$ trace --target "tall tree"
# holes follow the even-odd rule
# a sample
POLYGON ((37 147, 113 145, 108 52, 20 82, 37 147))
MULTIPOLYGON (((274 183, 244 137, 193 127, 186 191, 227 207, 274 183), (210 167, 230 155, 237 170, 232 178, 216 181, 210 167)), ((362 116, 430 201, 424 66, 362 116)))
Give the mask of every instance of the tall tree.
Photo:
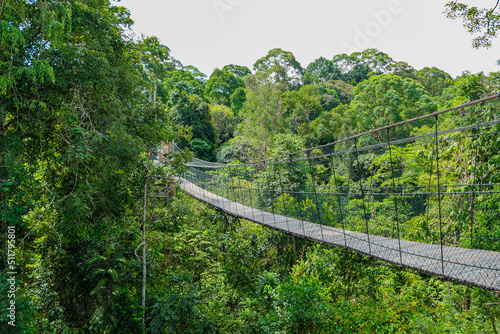
POLYGON ((141 59, 147 80, 151 82, 151 99, 155 101, 157 100, 158 91, 159 85, 162 89, 162 82, 165 78, 167 73, 175 68, 174 60, 170 56, 170 49, 166 46, 160 43, 157 37, 145 37, 143 35, 138 44, 141 51, 141 59))
POLYGON ((231 106, 231 97, 234 92, 239 88, 244 88, 244 82, 241 78, 236 76, 230 72, 222 71, 224 70, 215 69, 209 79, 206 85, 204 93, 205 98, 209 101, 214 104, 220 104, 229 107, 231 106))
POLYGON ((179 144, 182 148, 189 146, 199 158, 210 161, 215 159, 216 135, 216 131, 213 125, 208 105, 201 96, 190 94, 189 88, 184 82, 180 82, 175 87, 170 100, 169 105, 173 111, 177 113, 179 119, 183 125, 191 127, 192 131, 192 139, 189 143, 187 140, 180 140, 179 144))
POLYGON ((270 50, 266 56, 256 61, 254 65, 254 70, 258 73, 267 75, 274 83, 282 85, 282 89, 288 88, 293 89, 299 88, 302 82, 302 78, 304 71, 302 67, 295 57, 292 52, 277 48, 270 50))
POLYGON ((303 78, 304 83, 308 84, 313 83, 323 82, 324 83, 330 80, 337 80, 342 79, 342 72, 339 68, 335 66, 333 62, 323 57, 320 57, 312 62, 308 65, 303 78))
MULTIPOLYGON (((436 105, 425 90, 423 86, 411 79, 404 79, 393 74, 383 74, 385 75, 375 76, 359 84, 354 91, 354 97, 350 105, 353 112, 351 116, 358 122, 357 131, 362 132, 416 117, 432 112, 436 110, 436 105)), ((390 133, 394 137, 403 137, 409 133, 400 132, 402 133, 390 133)), ((387 140, 387 138, 374 138, 382 142, 387 140)))
POLYGON ((212 121, 215 128, 217 132, 217 145, 219 146, 232 138, 234 134, 236 123, 235 116, 231 109, 225 106, 221 105, 211 105, 210 108, 210 113, 212 117, 212 121))
POLYGON ((415 73, 415 80, 422 84, 432 97, 438 96, 442 93, 444 89, 452 85, 452 80, 451 76, 447 73, 435 67, 430 68, 426 67, 415 73))
POLYGON ((247 101, 245 102, 241 113, 243 120, 238 129, 238 133, 250 139, 257 140, 262 157, 267 155, 267 151, 272 141, 272 139, 276 133, 285 133, 287 128, 285 118, 286 109, 283 104, 283 91, 280 90, 280 85, 272 83, 266 82, 264 74, 249 75, 244 79, 247 87, 247 101))
POLYGON ((349 104, 351 101, 353 97, 353 93, 354 87, 348 83, 345 82, 341 80, 332 80, 334 81, 329 81, 334 87, 336 90, 340 100, 341 105, 342 104, 349 104))
MULTIPOLYGON (((20 237, 27 238, 22 250, 26 261, 37 260, 32 263, 23 263, 25 278, 31 277, 31 285, 41 299, 36 309, 19 310, 19 320, 27 312, 34 312, 51 321, 53 309, 39 309, 40 305, 57 305, 62 311, 58 321, 80 328, 94 323, 96 331, 116 331, 116 320, 122 311, 130 314, 129 322, 121 324, 123 331, 141 332, 141 321, 135 316, 141 312, 138 293, 125 293, 119 282, 125 272, 134 270, 134 258, 130 256, 139 235, 139 228, 129 222, 137 202, 142 199, 147 170, 144 166, 149 160, 146 152, 153 149, 159 142, 174 140, 178 129, 165 108, 155 107, 149 97, 142 93, 152 86, 143 79, 149 75, 144 67, 142 47, 127 37, 127 30, 132 22, 126 9, 102 0, 35 1, 3 1, 0 6, 1 31, 0 48, 0 121, 2 125, 0 140, 0 178, 2 185, 0 192, 0 226, 15 225, 20 237), (90 259, 109 253, 106 275, 90 259), (124 261, 119 261, 120 255, 113 251, 116 243, 123 247, 124 261), (121 309, 107 306, 117 304, 119 298, 121 309)), ((129 280, 132 285, 140 282, 129 280)))
POLYGON ((309 126, 310 122, 318 117, 323 110, 322 104, 321 103, 322 97, 318 91, 317 87, 313 85, 306 85, 297 90, 284 93, 284 105, 287 110, 287 119, 294 134, 297 133, 304 135, 309 133, 309 126))
POLYGON ((389 65, 387 68, 388 71, 403 78, 407 78, 416 79, 416 71, 412 66, 405 62, 399 61, 389 65))
POLYGON ((229 72, 235 75, 236 77, 243 78, 251 73, 250 69, 249 69, 245 66, 231 64, 223 67, 222 71, 229 72))
POLYGON ((314 146, 321 145, 333 142, 338 139, 343 130, 347 125, 348 121, 343 118, 343 114, 347 112, 350 108, 346 105, 342 105, 332 110, 323 112, 318 118, 311 122, 310 127, 310 133, 306 139, 306 144, 309 146, 314 146))
POLYGON ((338 91, 338 87, 334 85, 330 80, 329 82, 325 83, 321 83, 316 85, 318 92, 321 96, 321 103, 323 110, 331 110, 339 105, 341 101, 338 91))
POLYGON ((352 70, 357 66, 366 66, 372 71, 376 73, 387 73, 387 67, 394 63, 393 59, 386 54, 375 49, 368 49, 362 52, 355 52, 350 55, 345 54, 337 55, 333 58, 333 64, 341 69, 344 75, 348 73, 352 70))

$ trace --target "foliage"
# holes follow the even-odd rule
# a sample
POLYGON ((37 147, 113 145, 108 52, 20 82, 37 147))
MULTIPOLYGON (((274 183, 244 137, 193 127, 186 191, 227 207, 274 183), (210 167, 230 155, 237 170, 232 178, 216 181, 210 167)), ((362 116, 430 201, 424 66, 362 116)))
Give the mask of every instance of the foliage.
POLYGON ((342 117, 343 109, 347 109, 344 107, 339 107, 329 112, 323 112, 318 118, 311 122, 310 127, 310 135, 306 137, 307 139, 308 146, 315 146, 322 145, 330 143, 335 142, 338 137, 344 130, 342 127, 345 125, 345 121, 342 117))
POLYGON ((309 133, 309 126, 310 122, 318 117, 323 110, 322 104, 321 103, 322 97, 319 92, 317 87, 313 85, 306 85, 295 91, 286 92, 283 97, 286 110, 286 114, 287 120, 293 133, 298 133, 305 135, 309 133))
POLYGON ((343 75, 342 80, 355 86, 359 83, 369 78, 373 74, 377 74, 388 73, 388 68, 394 61, 386 54, 375 49, 368 49, 362 52, 355 52, 350 55, 345 54, 337 55, 333 58, 333 66, 341 69, 343 75))
POLYGON ((250 75, 245 78, 247 89, 247 99, 241 111, 241 115, 243 120, 238 129, 238 134, 251 138, 259 139, 261 157, 266 156, 268 148, 274 135, 278 133, 285 133, 287 128, 284 117, 286 110, 283 105, 283 93, 277 84, 266 82, 263 75, 250 75))
POLYGON ((339 97, 341 105, 342 104, 349 104, 351 101, 353 97, 353 93, 354 87, 351 85, 341 80, 333 80, 335 81, 330 81, 330 82, 335 88, 339 97))
POLYGON ((448 18, 453 19, 461 18, 463 22, 463 25, 470 34, 482 33, 482 35, 474 38, 471 45, 475 48, 486 47, 491 47, 492 44, 491 39, 497 36, 497 32, 500 27, 500 15, 497 10, 498 8, 498 3, 492 8, 480 8, 455 1, 451 1, 446 4, 446 9, 445 13, 448 18))
POLYGON ((243 79, 237 77, 231 73, 215 69, 208 81, 206 85, 204 95, 211 103, 224 105, 230 108, 232 100, 232 96, 237 89, 244 87, 243 79))
POLYGON ((451 76, 447 73, 434 67, 432 68, 425 67, 415 73, 415 80, 422 84, 426 90, 432 97, 439 96, 442 94, 443 90, 451 86, 452 80, 451 76))
POLYGON ((243 78, 248 75, 252 73, 251 72, 247 67, 238 65, 230 64, 232 65, 227 65, 223 67, 222 71, 228 72, 234 74, 236 77, 243 78))
MULTIPOLYGON (((424 142, 434 130, 434 122, 416 122, 380 136, 362 136, 360 143, 376 144, 413 135, 422 136, 415 145, 396 144, 358 153, 348 141, 304 153, 290 154, 310 146, 326 144, 368 130, 486 96, 497 90, 499 74, 465 73, 455 79, 437 68, 415 69, 376 50, 316 59, 304 70, 291 52, 275 48, 254 64, 255 75, 245 66, 229 65, 207 77, 194 66, 185 66, 170 56, 170 49, 153 36, 131 39, 128 29, 132 23, 127 10, 106 0, 20 1, 4 0, 0 6, 0 243, 5 244, 7 225, 17 228, 16 329, 7 325, 5 298, 1 299, 0 328, 1 332, 53 333, 344 333, 369 332, 482 333, 491 331, 491 320, 499 315, 498 307, 485 308, 484 304, 498 301, 497 295, 405 271, 349 251, 311 244, 304 239, 269 230, 205 206, 175 186, 193 152, 201 159, 235 164, 274 157, 279 159, 252 167, 245 165, 220 172, 202 172, 206 187, 223 195, 243 198, 247 192, 257 195, 243 203, 302 219, 362 231, 368 226, 374 233, 395 235, 394 223, 400 221, 404 238, 428 242, 436 238, 438 214, 442 211, 446 244, 499 251, 499 246, 490 240, 499 236, 500 198, 496 195, 456 196, 454 190, 475 192, 474 181, 484 185, 500 182, 498 124, 483 128, 474 127, 477 123, 497 121, 498 101, 439 116, 439 131, 469 125, 465 138, 448 132, 439 135, 440 167, 438 174, 434 144, 424 142), (141 306, 141 262, 136 253, 142 238, 140 226, 144 218, 146 225, 146 309, 141 306), (332 200, 316 191, 321 187, 331 192, 372 187, 369 201, 356 194, 346 194, 332 200), (150 163, 159 144, 174 142, 186 150, 163 155, 163 165, 150 163), (433 189, 422 195, 417 192, 424 187, 436 189, 438 176, 447 186, 439 197, 433 189), (390 193, 395 177, 406 192, 404 198, 390 193), (468 209, 474 204, 477 213, 472 219, 468 209), (343 157, 328 154, 346 149, 343 157), (237 189, 230 194, 223 181, 237 189)), ((496 33, 496 9, 485 11, 450 2, 448 16, 466 18, 470 29, 488 28, 486 34, 475 42, 485 46, 496 33)), ((1 296, 8 291, 5 247, 0 247, 1 296)))
POLYGON ((303 78, 304 84, 307 84, 323 82, 324 83, 330 80, 337 80, 342 79, 342 73, 340 69, 335 66, 333 62, 323 57, 320 57, 312 62, 308 65, 303 78))
POLYGON ((221 145, 231 139, 233 136, 236 124, 234 113, 228 107, 221 105, 214 105, 209 107, 210 109, 210 113, 212 117, 212 121, 215 128, 217 132, 217 145, 221 145))
POLYGON ((256 61, 254 65, 254 70, 258 73, 264 74, 270 78, 273 82, 277 84, 283 89, 289 88, 294 89, 300 87, 302 81, 301 80, 304 70, 293 54, 289 51, 285 51, 278 48, 276 49, 270 50, 266 56, 256 61))
MULTIPOLYGON (((172 110, 178 114, 180 122, 183 125, 191 127, 192 137, 189 147, 195 152, 198 157, 202 157, 206 160, 211 161, 215 158, 215 148, 217 140, 216 135, 216 130, 212 122, 209 106, 199 95, 190 95, 188 87, 182 82, 175 86, 175 88, 171 95, 169 104, 171 105, 172 110)), ((187 146, 186 141, 179 141, 180 148, 187 146)))
POLYGON ((236 160, 243 162, 247 162, 255 160, 259 156, 255 149, 254 145, 248 138, 240 136, 236 136, 221 146, 220 150, 217 154, 217 161, 223 163, 230 163, 236 160))
POLYGON ((415 75, 416 71, 412 66, 405 62, 399 61, 394 63, 387 66, 389 73, 392 73, 399 76, 403 78, 410 78, 415 80, 416 79, 415 75))
MULTIPOLYGON (((20 242, 18 256, 24 260, 19 263, 20 276, 18 305, 24 307, 28 295, 36 320, 27 322, 39 327, 42 332, 52 327, 62 329, 67 327, 116 332, 120 323, 124 331, 141 331, 142 326, 137 289, 124 286, 137 284, 137 275, 130 274, 137 269, 132 260, 138 231, 132 224, 136 203, 141 197, 147 173, 148 155, 160 141, 173 141, 182 131, 182 127, 172 122, 172 116, 161 102, 156 103, 151 97, 152 75, 161 76, 167 65, 168 49, 153 38, 135 42, 127 37, 126 30, 132 22, 125 8, 110 5, 109 1, 17 2, 2 3, 1 81, 2 87, 1 122, 2 126, 1 147, 1 226, 14 225, 20 242), (122 258, 127 259, 123 265, 117 261, 122 258), (103 261, 91 261, 103 257, 103 261)), ((184 159, 177 159, 177 165, 172 164, 169 171, 159 167, 154 171, 164 177, 170 172, 179 173, 183 168, 184 159)), ((20 308, 19 321, 27 321, 20 308)))
POLYGON ((341 103, 340 98, 338 91, 340 88, 330 81, 326 83, 321 83, 317 85, 318 92, 321 96, 321 103, 323 110, 329 111, 336 107, 341 103))
MULTIPOLYGON (((416 117, 429 113, 436 110, 436 106, 432 101, 428 94, 422 86, 409 78, 403 79, 393 74, 387 74, 373 77, 357 86, 354 92, 355 97, 350 105, 357 118, 357 131, 362 132, 416 117)), ((392 140, 398 136, 406 136, 402 131, 398 134, 391 134, 392 140)), ((380 142, 384 141, 388 138, 375 138, 380 142)))

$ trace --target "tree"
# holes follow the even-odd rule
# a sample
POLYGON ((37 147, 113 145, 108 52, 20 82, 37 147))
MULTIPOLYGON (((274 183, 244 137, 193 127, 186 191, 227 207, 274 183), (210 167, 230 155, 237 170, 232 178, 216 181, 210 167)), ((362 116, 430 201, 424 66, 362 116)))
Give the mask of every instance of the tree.
POLYGON ((217 132, 217 145, 219 146, 231 139, 233 136, 236 125, 235 116, 233 112, 228 107, 221 105, 210 105, 210 113, 212 117, 213 124, 217 132))
POLYGON ((351 101, 353 97, 353 92, 354 88, 352 85, 341 80, 336 80, 332 81, 329 81, 334 87, 336 90, 340 100, 341 105, 342 104, 349 104, 351 101))
POLYGON ((447 73, 435 67, 430 68, 426 67, 415 73, 415 80, 422 84, 428 93, 433 97, 441 95, 444 89, 452 85, 452 80, 451 76, 447 73))
POLYGON ((480 8, 455 1, 451 1, 446 4, 445 16, 451 19, 461 18, 463 22, 463 25, 467 30, 471 34, 481 33, 482 35, 474 38, 471 45, 475 48, 486 47, 491 47, 492 43, 492 39, 496 37, 500 28, 500 13, 498 12, 499 6, 499 2, 497 1, 494 7, 489 9, 485 8, 480 8))
POLYGON ((237 77, 242 78, 243 78, 248 75, 252 73, 251 72, 246 66, 243 66, 231 64, 223 67, 222 71, 228 72, 231 73, 237 77))
POLYGON ((217 69, 215 69, 208 81, 205 88, 204 95, 211 103, 216 104, 220 104, 229 107, 231 106, 231 97, 238 88, 244 88, 244 81, 239 77, 237 77, 232 73, 217 69))
POLYGON ((284 105, 287 110, 287 119, 293 132, 304 135, 309 133, 309 123, 320 115, 323 110, 321 102, 322 97, 319 93, 317 88, 313 85, 305 85, 298 90, 286 92, 284 94, 284 105))
MULTIPOLYGON (((307 176, 307 163, 303 162, 299 162, 293 165, 285 163, 271 164, 267 168, 265 172, 260 175, 258 180, 259 188, 268 190, 271 197, 280 196, 280 198, 276 198, 270 203, 276 207, 272 209, 281 210, 281 214, 285 214, 284 206, 277 204, 280 202, 294 201, 296 204, 296 199, 288 196, 288 194, 281 195, 275 191, 287 189, 296 193, 302 185, 306 184, 307 176)), ((276 134, 272 139, 272 143, 268 153, 268 157, 279 157, 284 156, 283 161, 289 162, 288 154, 301 151, 305 148, 303 138, 298 135, 288 133, 286 134, 276 134)))
POLYGON ((177 84, 183 83, 188 94, 193 95, 203 96, 205 87, 204 83, 200 83, 191 72, 183 68, 181 69, 176 69, 167 73, 165 79, 163 83, 164 89, 164 99, 168 102, 171 98, 171 93, 174 91, 177 84))
POLYGON ((230 97, 231 107, 232 110, 235 115, 238 115, 247 99, 246 96, 246 91, 243 87, 239 87, 234 91, 230 97))
POLYGON ((392 73, 401 77, 404 79, 407 78, 416 79, 415 75, 416 71, 412 66, 405 62, 399 61, 394 63, 387 66, 387 70, 391 73, 392 73))
MULTIPOLYGON (((422 85, 409 78, 404 79, 393 74, 385 74, 379 76, 373 77, 357 86, 354 91, 354 97, 351 103, 351 108, 354 113, 351 117, 355 118, 358 124, 357 131, 362 132, 416 117, 432 112, 436 110, 436 106, 422 85)), ((391 133, 392 138, 405 136, 407 133, 391 133)), ((387 137, 384 134, 383 137, 375 139, 381 142, 387 141, 387 137)))
POLYGON ((143 65, 144 72, 147 80, 151 82, 151 100, 156 102, 158 93, 158 86, 161 90, 160 95, 164 98, 162 102, 167 102, 165 94, 163 90, 162 83, 166 76, 168 71, 171 71, 175 69, 174 61, 170 56, 170 49, 166 46, 161 44, 157 37, 146 37, 142 36, 141 40, 137 43, 141 51, 141 61, 143 65))
MULTIPOLYGON (((291 333, 311 333, 311 331, 321 332, 327 329, 324 319, 332 316, 332 310, 328 308, 329 295, 317 277, 295 273, 292 276, 287 278, 274 289, 268 289, 273 299, 273 305, 275 313, 274 321, 279 328, 291 333)), ((301 270, 305 270, 306 263, 302 263, 294 268, 296 271, 301 270)))
POLYGON ((182 125, 191 127, 192 133, 192 140, 189 144, 186 140, 182 140, 178 143, 181 148, 188 146, 194 151, 199 158, 211 161, 215 159, 216 135, 216 131, 213 125, 208 105, 199 95, 190 95, 188 86, 182 82, 175 86, 175 88, 171 95, 169 105, 172 109, 179 117, 182 125))
POLYGON ((338 80, 342 78, 342 73, 340 69, 335 66, 333 62, 323 57, 320 57, 312 62, 308 65, 303 78, 304 83, 307 84, 323 82, 324 83, 330 80, 338 80))
POLYGON ((355 53, 351 54, 351 57, 354 57, 360 60, 363 65, 367 65, 372 71, 382 73, 387 73, 387 67, 394 63, 394 61, 391 57, 386 54, 375 49, 367 49, 359 54, 355 53))
POLYGON ((395 62, 386 54, 375 49, 368 49, 362 52, 355 52, 350 55, 345 54, 337 55, 333 58, 333 65, 340 68, 344 77, 344 81, 354 84, 354 85, 368 78, 372 74, 370 73, 377 74, 388 73, 388 67, 395 62))
POLYGON ((202 73, 199 69, 192 65, 188 65, 188 66, 183 67, 183 70, 189 72, 198 83, 203 86, 206 84, 206 74, 202 73))
POLYGON ((318 118, 311 122, 310 127, 310 134, 307 138, 306 146, 314 146, 326 144, 331 143, 337 140, 342 132, 343 128, 346 124, 346 121, 342 118, 341 114, 346 111, 343 110, 349 107, 343 105, 331 111, 326 111, 321 114, 318 118))
POLYGON ((293 54, 289 51, 285 51, 278 48, 270 50, 266 56, 256 61, 254 65, 254 70, 258 73, 264 74, 277 84, 282 85, 283 89, 287 88, 294 89, 300 87, 302 81, 301 81, 304 71, 302 67, 293 54))
MULTIPOLYGON (((144 43, 136 43, 126 36, 126 29, 132 24, 127 9, 110 5, 109 1, 58 1, 1 2, 0 74, 1 88, 0 120, 1 126, 0 147, 0 177, 2 184, 0 192, 0 226, 13 225, 26 241, 22 256, 26 261, 23 266, 23 290, 28 282, 40 300, 32 311, 49 324, 63 323, 82 328, 93 323, 104 323, 124 313, 131 315, 130 322, 136 321, 141 298, 135 291, 124 299, 112 283, 136 269, 132 254, 140 235, 138 226, 130 223, 137 211, 135 205, 143 196, 144 184, 147 180, 148 151, 152 151, 160 141, 173 141, 179 129, 161 103, 155 105, 151 98, 151 74, 161 70, 169 49, 156 43, 156 38, 146 39, 150 53, 144 53, 144 43), (107 268, 105 273, 87 265, 87 260, 113 249, 115 243, 121 246, 119 251, 129 257, 124 269, 119 272, 107 268), (114 299, 122 301, 121 312, 111 304, 114 299), (61 312, 57 319, 52 314, 55 309, 47 305, 56 305, 61 312), (95 282, 100 274, 109 275, 95 282)), ((141 281, 129 278, 127 284, 138 287, 141 281)))
POLYGON ((284 92, 280 90, 279 84, 266 82, 264 74, 249 75, 244 79, 247 87, 247 99, 240 113, 243 119, 238 129, 238 133, 252 140, 256 140, 259 145, 260 154, 264 157, 267 155, 267 151, 274 135, 278 133, 285 133, 287 129, 285 118, 286 109, 283 104, 283 96, 284 92))
POLYGON ((321 96, 321 104, 324 110, 331 110, 336 107, 340 104, 340 97, 338 93, 338 89, 334 84, 330 81, 326 83, 321 83, 316 85, 318 92, 321 96))
POLYGON ((371 69, 368 65, 364 65, 356 64, 344 77, 344 81, 350 83, 354 86, 355 86, 361 82, 368 79, 369 78, 371 73, 373 73, 371 69))
POLYGON ((254 161, 261 157, 255 147, 256 140, 254 138, 253 140, 243 136, 237 136, 224 143, 217 154, 217 162, 229 164, 237 160, 241 162, 247 162, 254 161))

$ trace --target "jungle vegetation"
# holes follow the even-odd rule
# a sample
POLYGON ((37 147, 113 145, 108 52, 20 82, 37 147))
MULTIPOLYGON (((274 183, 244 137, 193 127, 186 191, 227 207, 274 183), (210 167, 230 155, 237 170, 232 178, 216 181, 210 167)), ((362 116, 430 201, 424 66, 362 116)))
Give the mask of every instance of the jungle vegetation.
MULTIPOLYGON (((318 58, 303 68, 291 51, 276 48, 256 61, 252 69, 232 63, 208 75, 172 57, 170 49, 154 36, 134 38, 128 33, 132 22, 128 10, 107 0, 22 1, 4 0, 0 2, 0 265, 0 331, 4 333, 496 333, 500 311, 498 294, 447 282, 393 266, 344 250, 318 245, 227 216, 189 197, 176 184, 176 177, 186 171, 185 163, 194 157, 223 164, 258 160, 323 144, 357 133, 497 93, 500 74, 464 73, 454 78, 436 67, 417 69, 376 49, 318 58), (15 226, 16 262, 15 328, 9 324, 7 245, 8 226, 15 226), (174 141, 183 149, 179 154, 166 154, 164 165, 153 166, 152 159, 160 143, 174 141)), ((500 147, 498 140, 482 142, 480 176, 486 181, 499 183, 500 147)), ((464 16, 479 25, 483 14, 496 21, 493 13, 473 11, 450 2, 450 17, 464 16)), ((472 121, 455 113, 446 120, 455 127, 472 121)), ((498 222, 498 201, 492 200, 488 210, 498 222)), ((418 166, 408 166, 408 178, 418 178, 418 166)), ((470 155, 477 145, 465 142, 464 156, 470 155)), ((496 25, 488 26, 488 36, 477 43, 487 44, 496 25)), ((498 225, 485 227, 485 233, 500 234, 498 225)), ((480 110, 484 117, 496 117, 495 109, 480 110)), ((374 177, 384 183, 383 168, 374 177)), ((449 178, 461 171, 449 170, 449 178)), ((409 156, 425 153, 408 151, 409 156)))

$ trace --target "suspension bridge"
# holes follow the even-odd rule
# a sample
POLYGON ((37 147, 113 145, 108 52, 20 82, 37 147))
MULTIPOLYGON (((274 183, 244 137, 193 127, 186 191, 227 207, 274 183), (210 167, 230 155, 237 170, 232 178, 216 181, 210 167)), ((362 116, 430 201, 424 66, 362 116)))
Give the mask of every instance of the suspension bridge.
POLYGON ((189 171, 181 178, 180 185, 190 195, 233 216, 248 220, 279 231, 317 242, 351 250, 397 265, 452 281, 493 291, 500 291, 500 122, 498 112, 500 95, 495 95, 480 100, 350 136, 332 143, 260 161, 237 164, 217 164, 196 159, 189 163, 189 171))

